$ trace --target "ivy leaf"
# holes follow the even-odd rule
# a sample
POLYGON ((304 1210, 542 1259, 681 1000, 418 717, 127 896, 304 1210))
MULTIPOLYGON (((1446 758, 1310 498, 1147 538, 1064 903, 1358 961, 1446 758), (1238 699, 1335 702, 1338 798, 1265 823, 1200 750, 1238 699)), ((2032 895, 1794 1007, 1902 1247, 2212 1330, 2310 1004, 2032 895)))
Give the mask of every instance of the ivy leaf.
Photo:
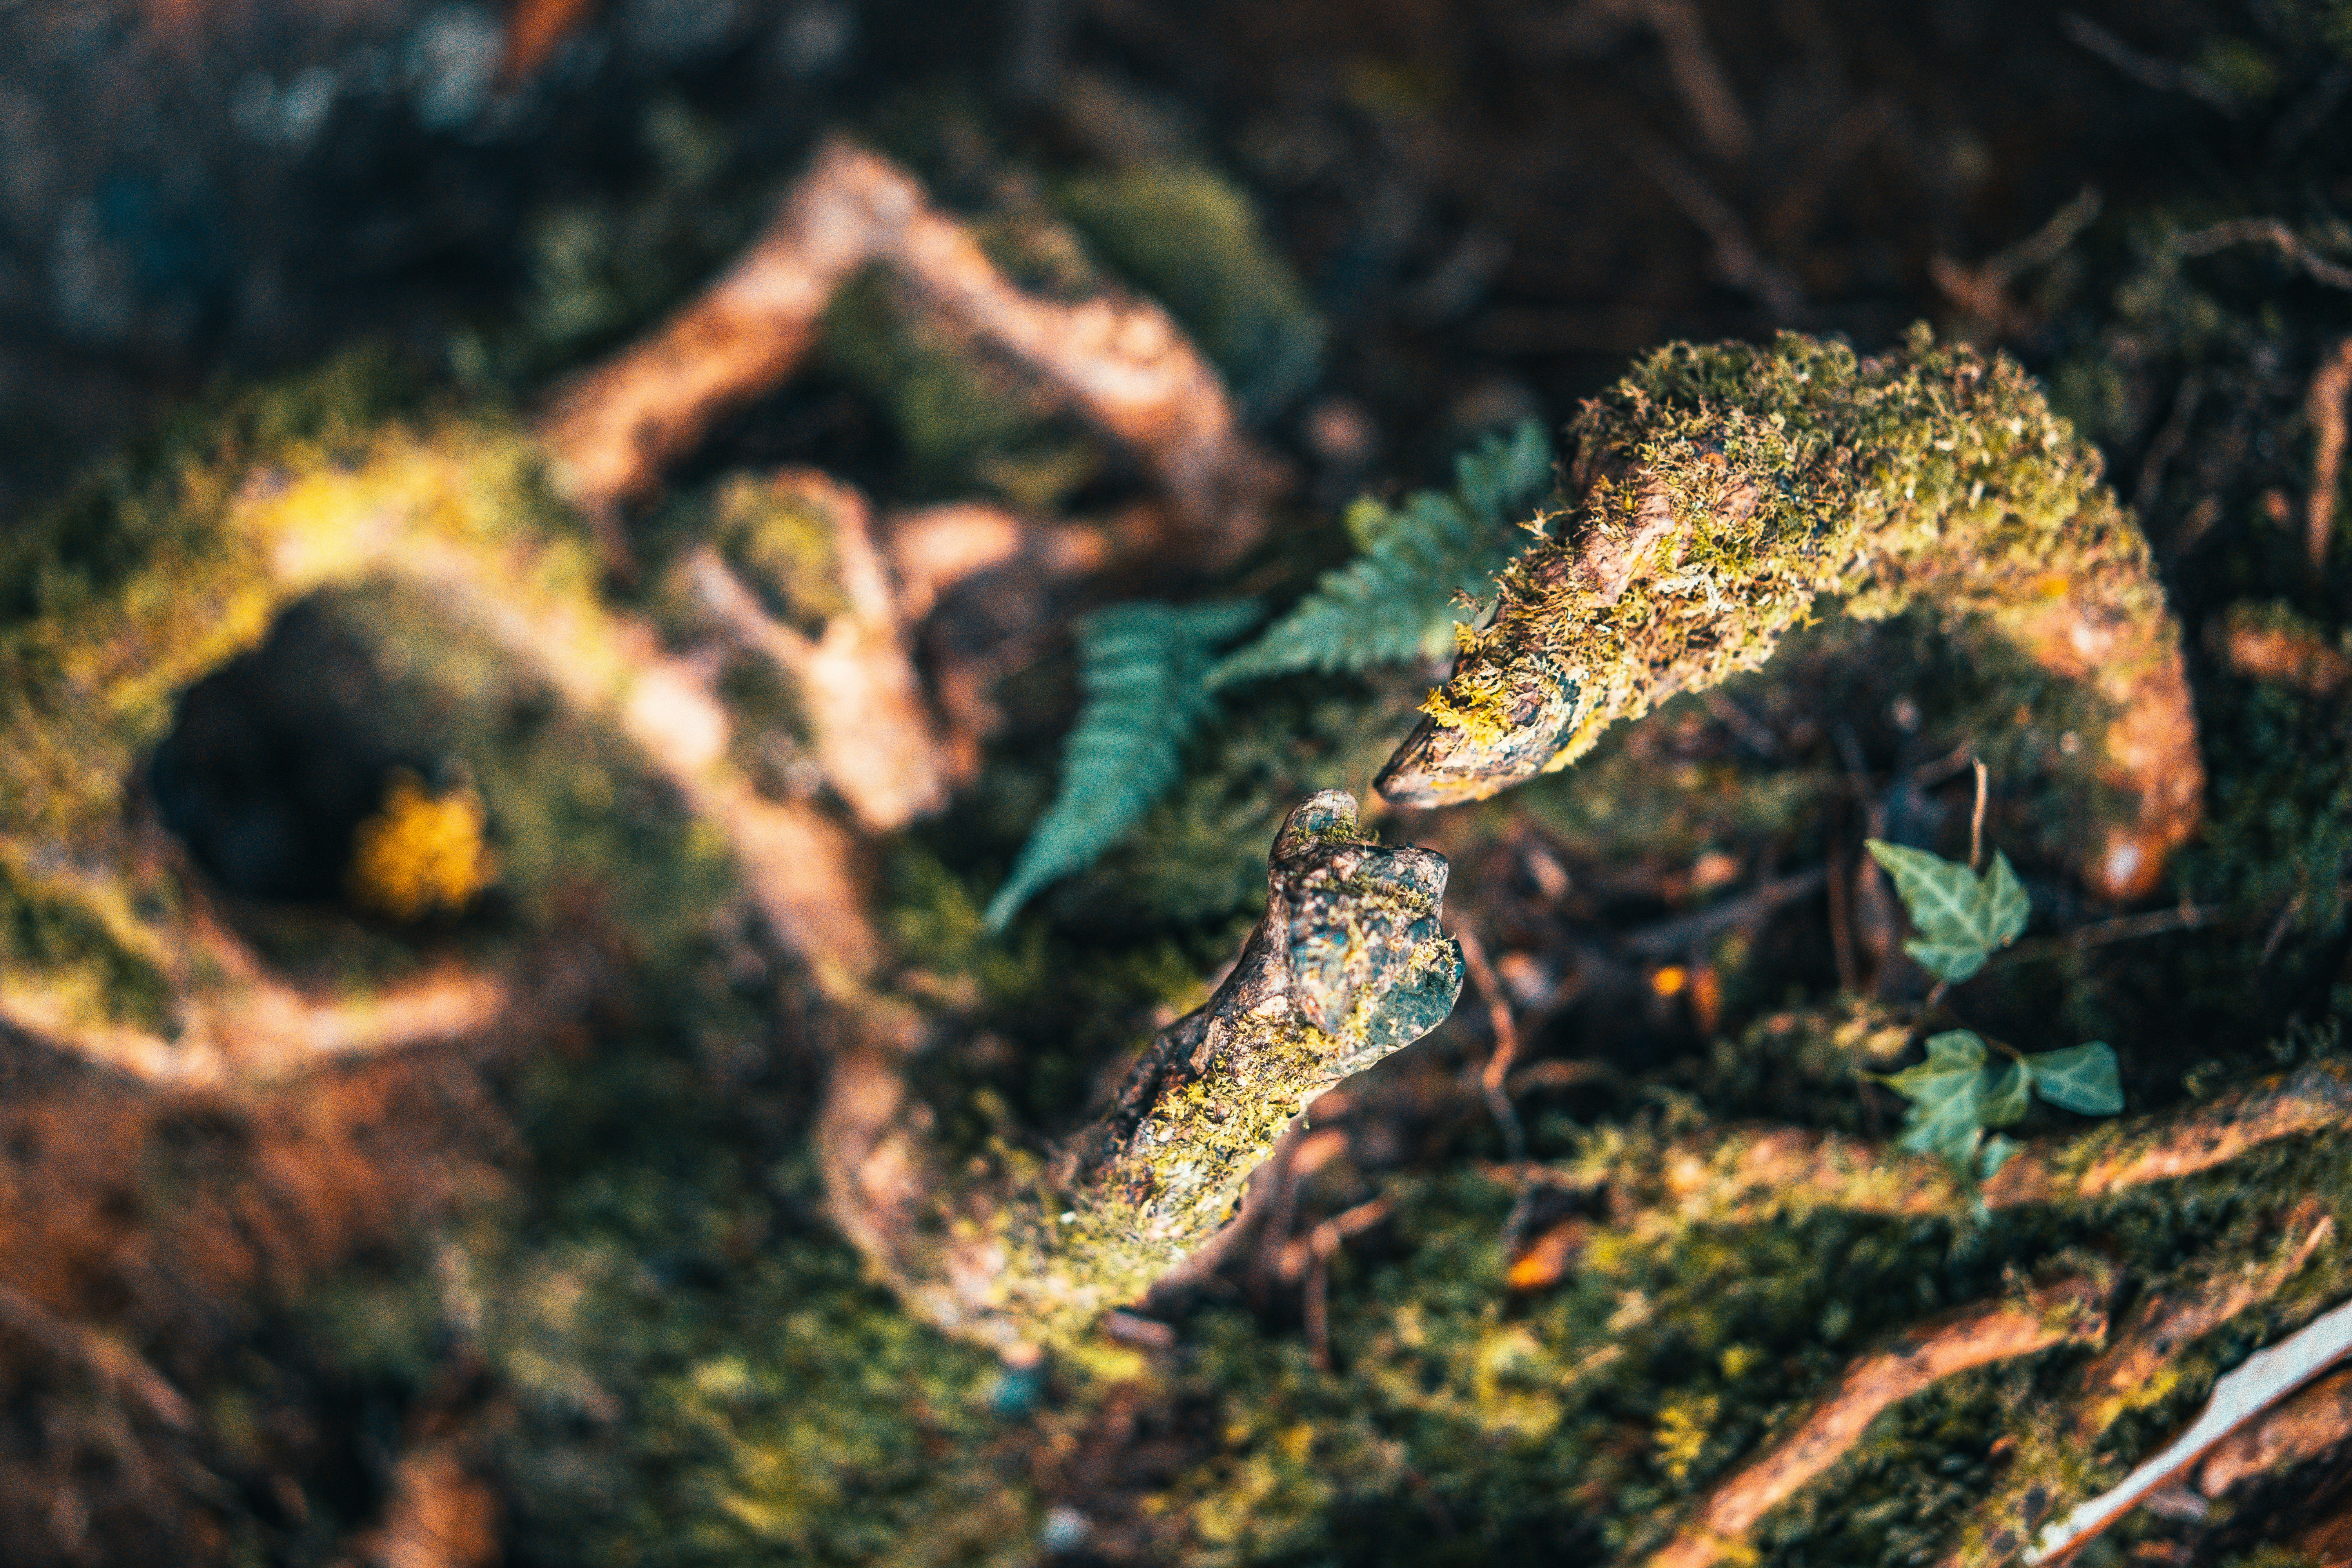
POLYGON ((1985 1140, 1979 1158, 1978 1174, 1979 1181, 1990 1181, 2009 1159, 2022 1149, 2023 1144, 2002 1134, 1993 1133, 1985 1140))
POLYGON ((1953 984, 1975 975, 1991 952, 2014 941, 2025 926, 2029 911, 2028 897, 2005 856, 1996 851, 1990 869, 1980 877, 1964 866, 1918 849, 1871 838, 1865 847, 1889 874, 1918 934, 1905 944, 1905 951, 1939 979, 1953 984))
POLYGON ((1958 1030, 1937 1035, 1926 1042, 1929 1059, 1883 1080, 1913 1101, 1900 1146, 1916 1153, 1939 1154, 1966 1171, 1981 1135, 1987 1076, 1984 1071, 1986 1051, 1982 1039, 1971 1031, 1958 1030))
POLYGON ((2006 1063, 1984 1091, 1980 1113, 1983 1125, 1990 1128, 2013 1125, 2023 1118, 2030 1108, 2030 1087, 2033 1076, 2024 1063, 2013 1060, 2006 1063))
POLYGON ((2115 1115, 2124 1109, 2116 1056, 2105 1042, 2093 1042, 2064 1049, 2028 1056, 2024 1062, 2036 1093, 2050 1103, 2086 1115, 2115 1115))

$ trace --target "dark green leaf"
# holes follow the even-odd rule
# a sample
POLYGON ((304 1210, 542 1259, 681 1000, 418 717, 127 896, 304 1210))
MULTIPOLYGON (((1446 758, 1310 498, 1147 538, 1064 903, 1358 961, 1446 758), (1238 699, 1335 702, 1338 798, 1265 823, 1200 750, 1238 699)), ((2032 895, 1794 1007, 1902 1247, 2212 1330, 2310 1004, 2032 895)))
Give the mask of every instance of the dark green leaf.
POLYGON ((2025 1061, 2035 1092, 2050 1103, 2086 1115, 2115 1115, 2124 1109, 2117 1060, 2112 1048, 2103 1042, 2093 1042, 2073 1047, 2026 1057, 2025 1061))
POLYGON ((1900 1144, 1914 1152, 1939 1154, 1966 1171, 1981 1132, 1987 1076, 1983 1068, 1986 1052, 1980 1037, 1966 1030, 1940 1034, 1926 1042, 1929 1059, 1884 1080, 1913 1101, 1900 1144))
POLYGON ((1893 879, 1918 935, 1906 944, 1906 952, 1940 979, 1955 984, 1974 975, 1992 951, 2011 942, 2023 931, 2029 913, 2028 897, 2005 856, 1996 851, 1990 870, 1979 877, 1966 867, 1922 850, 1872 838, 1866 847, 1893 879))
POLYGON ((989 907, 987 923, 1000 931, 1038 887, 1090 864, 1128 831, 1177 777, 1180 748, 1213 703, 1204 679, 1215 647, 1247 629, 1261 613, 1255 605, 1225 603, 1182 608, 1146 602, 1118 605, 1088 617, 1077 627, 1086 702, 1066 744, 1061 788, 1044 818, 1035 825, 1006 882, 989 907))
POLYGON ((1998 1071, 1985 1090, 1981 1114, 1982 1124, 1988 1127, 2011 1126, 2023 1118, 2030 1107, 2029 1086, 2032 1075, 2021 1062, 2010 1060, 1998 1071))
POLYGON ((1462 613, 1456 595, 1491 595, 1495 574, 1532 541, 1509 513, 1530 508, 1550 485, 1551 448, 1538 423, 1525 421, 1507 441, 1496 436, 1457 459, 1457 489, 1452 493, 1420 491, 1396 510, 1361 500, 1349 508, 1346 521, 1360 552, 1348 566, 1324 574, 1316 590, 1257 639, 1217 664, 1208 678, 1212 687, 1302 668, 1330 671, 1442 657, 1454 647, 1454 626, 1462 613))
POLYGON ((1904 951, 1937 978, 1950 984, 1958 984, 1970 978, 1980 970, 1990 954, 1986 949, 1970 945, 1955 945, 1936 943, 1914 937, 1904 943, 1904 951))

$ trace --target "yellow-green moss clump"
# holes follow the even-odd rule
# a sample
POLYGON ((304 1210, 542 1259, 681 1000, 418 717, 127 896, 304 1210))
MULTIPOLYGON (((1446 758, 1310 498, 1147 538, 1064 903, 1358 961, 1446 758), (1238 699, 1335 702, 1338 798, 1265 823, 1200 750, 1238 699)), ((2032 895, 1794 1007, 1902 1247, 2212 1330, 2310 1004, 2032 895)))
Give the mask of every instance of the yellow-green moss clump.
POLYGON ((2175 628, 2139 534, 2101 480, 2101 463, 2014 363, 1935 342, 1922 329, 1897 355, 1864 360, 1846 346, 1785 333, 1771 345, 1668 346, 1583 410, 1572 426, 1583 515, 1564 539, 1539 541, 1504 573, 1500 610, 1486 629, 1465 633, 1455 675, 1425 706, 1431 720, 1392 763, 1380 787, 1410 805, 1480 797, 1585 754, 1603 730, 1675 691, 1702 689, 1759 665, 1828 597, 1859 617, 1884 618, 1915 603, 1985 626, 2045 669, 2094 693, 2108 714, 2104 745, 2093 748, 2097 783, 2127 797, 2117 840, 2102 846, 2093 876, 2116 891, 2142 889, 2195 822, 2202 775, 2175 628))

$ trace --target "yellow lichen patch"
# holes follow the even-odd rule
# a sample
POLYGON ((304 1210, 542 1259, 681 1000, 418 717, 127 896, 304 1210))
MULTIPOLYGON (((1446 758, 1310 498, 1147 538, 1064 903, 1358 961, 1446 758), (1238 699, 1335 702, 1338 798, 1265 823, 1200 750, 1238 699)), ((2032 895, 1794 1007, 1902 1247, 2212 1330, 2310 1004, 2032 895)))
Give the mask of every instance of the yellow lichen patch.
POLYGON ((1672 1400, 1661 1408, 1654 1436, 1658 1465, 1677 1486, 1688 1481, 1705 1450, 1720 1411, 1719 1398, 1712 1394, 1672 1400))
POLYGON ((463 788, 440 796, 430 795, 414 776, 402 773, 394 778, 382 810, 359 827, 348 883, 355 902, 405 922, 436 911, 462 910, 496 878, 496 860, 485 839, 486 816, 481 801, 472 790, 463 788))

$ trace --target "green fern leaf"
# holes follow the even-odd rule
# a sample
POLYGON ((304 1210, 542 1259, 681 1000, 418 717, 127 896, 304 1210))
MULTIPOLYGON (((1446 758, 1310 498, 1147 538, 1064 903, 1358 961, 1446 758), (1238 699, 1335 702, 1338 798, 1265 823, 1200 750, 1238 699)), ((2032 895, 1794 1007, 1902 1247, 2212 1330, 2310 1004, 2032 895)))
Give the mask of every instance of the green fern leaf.
POLYGON ((1208 674, 1211 687, 1294 670, 1332 671, 1441 657, 1453 648, 1458 595, 1487 595, 1496 574, 1529 542, 1507 515, 1535 501, 1550 486, 1552 450, 1539 424, 1524 421, 1509 439, 1491 436, 1475 450, 1457 457, 1454 491, 1416 493, 1398 510, 1363 500, 1350 508, 1346 521, 1360 552, 1347 567, 1325 574, 1317 589, 1255 642, 1222 661, 1208 674))
POLYGON ((1086 868, 1129 830, 1178 776, 1180 749, 1213 705, 1206 679, 1215 648, 1249 628, 1263 612, 1253 603, 1221 603, 1181 608, 1145 601, 1118 605, 1088 617, 1077 626, 1085 703, 1066 746, 1062 786, 986 912, 990 928, 1001 931, 1033 893, 1058 877, 1086 868))

